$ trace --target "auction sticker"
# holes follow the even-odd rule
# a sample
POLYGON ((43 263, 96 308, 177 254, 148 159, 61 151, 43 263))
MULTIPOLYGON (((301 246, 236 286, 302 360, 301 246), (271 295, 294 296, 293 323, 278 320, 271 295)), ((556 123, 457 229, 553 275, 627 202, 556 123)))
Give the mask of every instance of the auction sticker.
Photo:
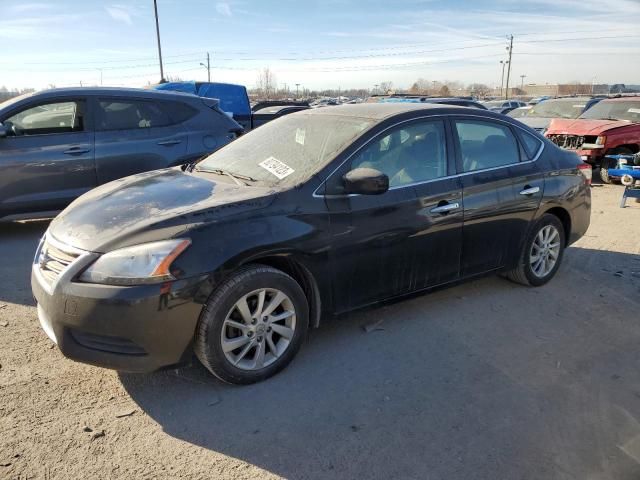
POLYGON ((306 130, 298 128, 296 130, 295 141, 303 146, 305 143, 306 130))
POLYGON ((283 179, 293 173, 294 169, 277 159, 272 156, 259 163, 259 167, 260 166, 274 175, 279 179, 283 179))

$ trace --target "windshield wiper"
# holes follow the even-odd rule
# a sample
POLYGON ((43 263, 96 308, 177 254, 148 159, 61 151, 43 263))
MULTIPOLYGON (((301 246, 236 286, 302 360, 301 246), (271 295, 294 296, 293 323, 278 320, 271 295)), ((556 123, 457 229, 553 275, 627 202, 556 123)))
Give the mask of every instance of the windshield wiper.
POLYGON ((213 169, 196 167, 195 170, 197 172, 201 172, 210 173, 227 176, 234 180, 235 183, 239 185, 250 186, 246 181, 255 182, 257 181, 255 179, 249 176, 233 173, 223 169, 213 169), (241 182, 240 180, 244 180, 245 182, 241 182))

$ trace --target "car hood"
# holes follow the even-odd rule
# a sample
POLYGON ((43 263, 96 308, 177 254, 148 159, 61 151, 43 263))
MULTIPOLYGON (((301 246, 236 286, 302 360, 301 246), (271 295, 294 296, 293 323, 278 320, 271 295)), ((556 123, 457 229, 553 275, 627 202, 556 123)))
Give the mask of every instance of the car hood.
POLYGON ((537 117, 521 117, 516 119, 534 129, 545 129, 548 127, 552 120, 551 118, 537 117))
POLYGON ((554 119, 551 123, 546 133, 549 134, 555 134, 590 135, 598 135, 604 131, 616 128, 628 126, 631 122, 620 120, 608 120, 586 119, 554 119))
POLYGON ((224 217, 265 207, 272 202, 275 194, 273 189, 256 186, 242 186, 219 181, 220 177, 212 174, 183 172, 180 167, 143 173, 120 179, 94 189, 77 199, 52 221, 48 231, 56 240, 81 249, 100 253, 134 244, 176 237, 196 226, 217 221, 224 217))

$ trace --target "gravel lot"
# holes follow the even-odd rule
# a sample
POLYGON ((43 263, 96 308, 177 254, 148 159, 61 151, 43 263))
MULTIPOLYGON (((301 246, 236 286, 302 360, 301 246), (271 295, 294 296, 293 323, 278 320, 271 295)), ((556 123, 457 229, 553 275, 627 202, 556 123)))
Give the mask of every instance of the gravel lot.
POLYGON ((524 288, 494 276, 385 307, 364 311, 329 323, 313 333, 295 361, 283 373, 262 384, 242 388, 223 385, 198 366, 147 375, 122 374, 65 360, 39 328, 29 285, 30 262, 38 239, 46 228, 46 222, 0 225, 0 382, 0 478, 86 479, 91 478, 226 478, 491 479, 640 479, 640 204, 630 201, 626 209, 618 208, 621 186, 594 186, 592 224, 586 236, 568 250, 558 276, 544 288, 524 288), (362 327, 383 320, 378 329, 366 333, 362 327))

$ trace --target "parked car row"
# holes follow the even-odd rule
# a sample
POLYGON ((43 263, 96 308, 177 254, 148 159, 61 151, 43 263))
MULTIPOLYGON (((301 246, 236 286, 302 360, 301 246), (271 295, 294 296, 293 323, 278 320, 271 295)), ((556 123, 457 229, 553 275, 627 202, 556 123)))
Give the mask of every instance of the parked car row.
POLYGON ((575 119, 602 99, 603 98, 585 97, 565 97, 561 98, 547 99, 540 101, 533 105, 529 104, 525 106, 517 108, 507 113, 507 115, 517 119, 527 125, 544 134, 554 118, 575 119))

